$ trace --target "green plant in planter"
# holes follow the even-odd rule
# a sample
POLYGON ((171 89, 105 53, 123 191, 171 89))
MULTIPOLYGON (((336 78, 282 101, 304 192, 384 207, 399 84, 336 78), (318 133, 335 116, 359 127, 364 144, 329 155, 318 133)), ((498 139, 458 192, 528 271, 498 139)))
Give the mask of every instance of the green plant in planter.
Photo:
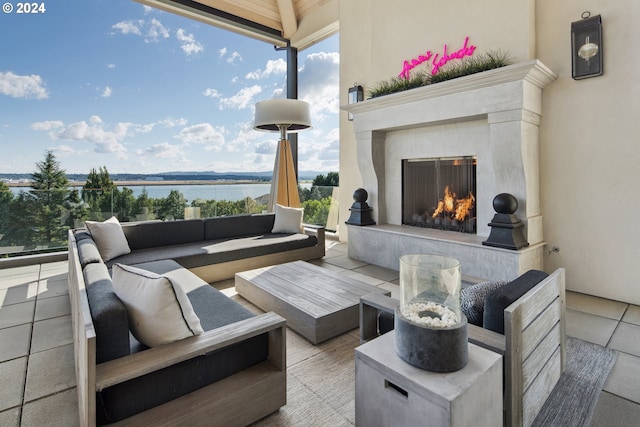
POLYGON ((369 97, 373 98, 424 86, 460 77, 510 65, 512 61, 511 55, 505 51, 500 50, 498 51, 492 51, 476 56, 463 59, 460 61, 448 64, 440 69, 438 73, 433 75, 425 71, 414 72, 410 78, 406 79, 395 77, 389 80, 378 82, 369 91, 369 97))

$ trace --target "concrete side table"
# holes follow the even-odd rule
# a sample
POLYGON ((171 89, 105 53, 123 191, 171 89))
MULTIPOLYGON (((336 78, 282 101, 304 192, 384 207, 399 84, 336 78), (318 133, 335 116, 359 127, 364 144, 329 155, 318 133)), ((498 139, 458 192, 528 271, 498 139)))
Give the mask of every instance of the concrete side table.
POLYGON ((392 331, 356 348, 355 361, 355 404, 356 426, 441 426, 460 427, 472 425, 476 427, 486 426, 490 427, 503 426, 503 415, 502 356, 473 344, 469 343, 468 363, 463 369, 450 373, 437 373, 424 370, 411 366, 398 357, 395 352, 395 333, 392 331))

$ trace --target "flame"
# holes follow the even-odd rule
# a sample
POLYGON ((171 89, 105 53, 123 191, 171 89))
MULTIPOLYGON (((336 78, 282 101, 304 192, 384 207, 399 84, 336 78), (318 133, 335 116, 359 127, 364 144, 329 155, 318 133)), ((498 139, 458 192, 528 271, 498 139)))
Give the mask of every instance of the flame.
POLYGON ((468 215, 470 210, 474 207, 475 198, 470 191, 468 197, 461 199, 456 200, 456 207, 455 214, 454 218, 459 221, 463 221, 468 215))
POLYGON ((463 221, 469 214, 470 210, 474 208, 475 198, 471 191, 466 198, 456 199, 456 193, 450 191, 449 186, 445 186, 444 195, 443 199, 439 200, 438 205, 432 216, 434 219, 443 213, 445 213, 453 217, 454 220, 463 221))

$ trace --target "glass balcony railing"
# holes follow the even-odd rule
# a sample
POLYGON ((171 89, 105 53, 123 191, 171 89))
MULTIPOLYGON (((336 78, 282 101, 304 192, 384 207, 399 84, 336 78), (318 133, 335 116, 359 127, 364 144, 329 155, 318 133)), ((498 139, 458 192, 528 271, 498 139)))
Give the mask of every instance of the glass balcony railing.
MULTIPOLYGON (((67 250, 67 229, 83 227, 86 220, 103 221, 115 215, 120 222, 155 220, 172 220, 213 217, 266 212, 269 196, 270 184, 197 185, 151 186, 113 188, 108 190, 85 190, 74 188, 50 191, 35 191, 28 187, 14 188, 0 192, 0 258, 67 250)), ((302 184, 299 188, 300 199, 304 210, 303 223, 325 226, 328 231, 336 231, 338 210, 338 187, 325 187, 302 184)))

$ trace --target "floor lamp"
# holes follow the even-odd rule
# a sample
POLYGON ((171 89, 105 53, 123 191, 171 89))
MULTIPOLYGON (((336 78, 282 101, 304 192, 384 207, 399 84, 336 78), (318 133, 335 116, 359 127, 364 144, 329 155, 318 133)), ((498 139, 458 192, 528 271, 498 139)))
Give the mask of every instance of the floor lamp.
POLYGON ((297 132, 311 127, 309 104, 303 101, 292 99, 273 99, 256 103, 255 112, 254 129, 263 131, 280 132, 280 140, 277 147, 268 208, 270 212, 273 212, 276 204, 292 207, 300 207, 300 203, 296 176, 290 144, 287 138, 287 132, 297 132))

